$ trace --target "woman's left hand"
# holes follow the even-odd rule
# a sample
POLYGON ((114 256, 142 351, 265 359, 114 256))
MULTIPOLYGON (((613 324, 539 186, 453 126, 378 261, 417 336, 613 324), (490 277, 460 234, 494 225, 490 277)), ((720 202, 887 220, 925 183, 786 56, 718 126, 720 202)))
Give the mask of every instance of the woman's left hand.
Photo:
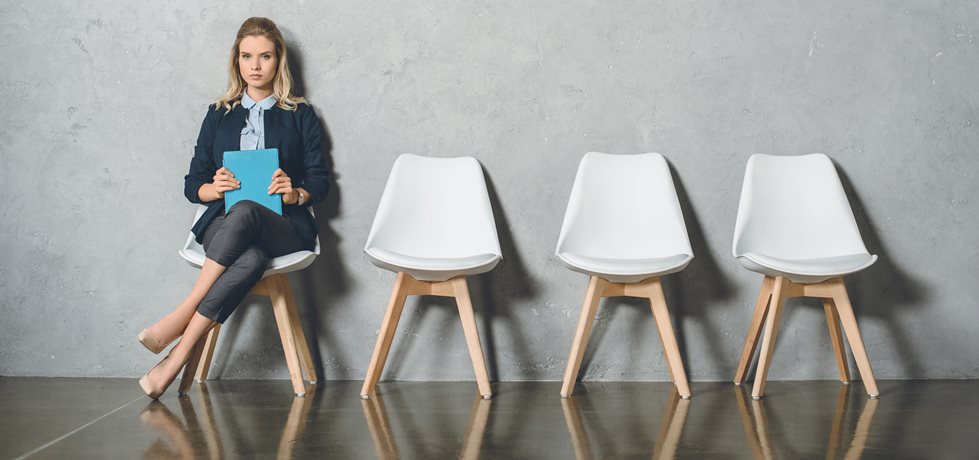
POLYGON ((298 201, 298 193, 292 186, 291 178, 281 169, 277 169, 273 175, 272 182, 268 188, 269 194, 281 194, 283 203, 289 205, 296 204, 298 201))

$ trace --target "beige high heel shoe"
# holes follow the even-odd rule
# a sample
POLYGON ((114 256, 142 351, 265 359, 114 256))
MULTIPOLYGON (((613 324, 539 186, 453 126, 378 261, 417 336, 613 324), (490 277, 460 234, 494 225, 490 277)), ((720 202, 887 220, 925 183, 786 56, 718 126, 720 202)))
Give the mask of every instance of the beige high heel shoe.
POLYGON ((151 334, 148 329, 143 329, 137 336, 138 341, 146 348, 154 354, 158 354, 164 350, 173 340, 164 343, 151 334))
POLYGON ((149 378, 149 374, 161 364, 171 357, 168 355, 145 374, 139 381, 139 385, 146 395, 152 399, 156 400, 160 398, 176 377, 176 373, 164 386, 160 387, 154 384, 149 378))

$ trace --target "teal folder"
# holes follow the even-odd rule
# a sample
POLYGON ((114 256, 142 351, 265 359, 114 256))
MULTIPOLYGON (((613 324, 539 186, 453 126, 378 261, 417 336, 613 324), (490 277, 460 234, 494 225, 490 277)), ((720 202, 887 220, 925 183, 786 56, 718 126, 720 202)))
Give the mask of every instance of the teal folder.
POLYGON ((279 165, 278 149, 264 149, 262 150, 230 151, 224 152, 223 164, 240 182, 241 188, 225 192, 224 196, 226 213, 236 203, 243 200, 250 200, 258 203, 281 215, 282 215, 282 202, 280 194, 268 195, 268 188, 272 181, 272 177, 279 165))

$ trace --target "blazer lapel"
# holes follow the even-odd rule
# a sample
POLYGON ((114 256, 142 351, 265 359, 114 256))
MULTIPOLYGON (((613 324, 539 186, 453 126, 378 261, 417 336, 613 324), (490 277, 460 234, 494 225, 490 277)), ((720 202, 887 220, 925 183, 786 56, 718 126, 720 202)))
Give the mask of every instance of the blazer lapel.
POLYGON ((227 115, 228 119, 226 121, 228 129, 223 130, 224 137, 223 142, 223 148, 220 152, 221 157, 218 163, 223 165, 223 153, 226 151, 236 151, 240 150, 241 138, 241 132, 245 125, 247 110, 240 105, 238 105, 227 115))
MULTIPOLYGON (((267 149, 279 148, 279 136, 278 121, 279 111, 276 106, 266 111, 265 110, 263 118, 264 127, 265 147, 267 149)), ((280 162, 281 160, 281 151, 280 153, 280 162)))

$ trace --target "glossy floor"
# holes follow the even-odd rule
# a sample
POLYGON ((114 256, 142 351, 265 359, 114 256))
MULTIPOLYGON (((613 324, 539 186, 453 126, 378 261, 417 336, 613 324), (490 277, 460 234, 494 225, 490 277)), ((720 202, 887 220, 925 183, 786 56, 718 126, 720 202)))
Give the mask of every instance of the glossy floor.
POLYGON ((293 398, 288 381, 214 381, 194 386, 188 397, 177 397, 174 390, 155 403, 142 396, 134 379, 94 379, 0 378, 0 458, 398 458, 425 459, 454 458, 673 458, 977 458, 979 454, 979 381, 881 381, 881 400, 868 400, 859 382, 848 387, 834 382, 770 382, 764 401, 752 401, 746 391, 729 383, 693 383, 694 399, 682 400, 668 383, 586 383, 578 386, 576 397, 561 400, 558 382, 510 382, 494 384, 493 400, 478 399, 474 382, 383 382, 379 396, 365 402, 359 399, 360 382, 328 382, 309 387, 306 398, 293 398))

